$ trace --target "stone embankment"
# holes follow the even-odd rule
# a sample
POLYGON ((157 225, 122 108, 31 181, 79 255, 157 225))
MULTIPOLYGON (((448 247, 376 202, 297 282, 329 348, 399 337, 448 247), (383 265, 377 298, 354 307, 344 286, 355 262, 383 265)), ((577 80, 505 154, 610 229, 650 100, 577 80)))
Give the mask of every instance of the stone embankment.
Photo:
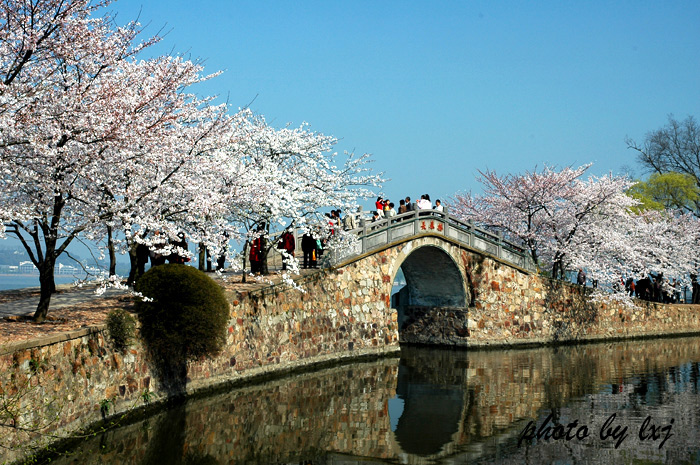
POLYGON ((146 404, 231 383, 244 382, 257 378, 358 357, 375 357, 399 352, 396 312, 386 311, 388 297, 380 292, 382 282, 374 282, 374 275, 353 264, 332 272, 322 271, 301 277, 298 282, 305 292, 292 289, 285 285, 274 285, 247 292, 240 292, 228 287, 226 291, 231 310, 226 347, 217 357, 189 363, 185 379, 175 385, 162 379, 141 340, 136 340, 124 353, 115 349, 105 327, 87 328, 58 336, 1 347, 0 364, 0 400, 11 407, 9 411, 0 413, 0 463, 16 460, 28 452, 59 439, 64 438, 107 417, 113 417, 146 404))
POLYGON ((623 302, 597 302, 591 298, 593 289, 550 279, 502 263, 467 250, 460 250, 449 253, 463 274, 468 293, 469 307, 405 306, 400 316, 400 342, 405 343, 470 347, 507 347, 622 339, 700 334, 700 305, 667 305, 636 300, 633 305, 623 302))

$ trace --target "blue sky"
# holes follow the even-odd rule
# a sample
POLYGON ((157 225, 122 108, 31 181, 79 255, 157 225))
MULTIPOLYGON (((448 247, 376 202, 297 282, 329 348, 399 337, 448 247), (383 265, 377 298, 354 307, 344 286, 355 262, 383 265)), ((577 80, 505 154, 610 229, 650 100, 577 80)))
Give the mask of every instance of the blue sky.
MULTIPOLYGON (((635 154, 624 144, 627 135, 641 142, 647 132, 665 125, 669 113, 680 119, 700 114, 700 1, 571 2, 557 1, 520 2, 351 0, 331 1, 118 0, 108 7, 121 24, 138 17, 147 26, 145 35, 168 32, 163 41, 149 50, 150 54, 182 53, 205 62, 207 72, 223 70, 224 74, 196 89, 201 93, 227 99, 234 108, 249 105, 275 126, 309 122, 314 130, 342 139, 337 149, 373 153, 375 169, 390 178, 383 191, 392 200, 426 193, 443 200, 456 192, 481 189, 475 179, 478 170, 493 169, 500 173, 517 173, 547 164, 561 166, 594 163, 591 173, 621 172, 624 165, 635 168, 635 154)), ((16 246, 11 239, 0 246, 16 246)))
POLYGON ((390 199, 429 192, 432 198, 444 198, 460 190, 480 189, 474 178, 480 168, 515 173, 546 164, 562 166, 594 162, 593 173, 618 172, 626 165, 635 168, 635 154, 624 144, 627 135, 641 142, 647 132, 665 125, 669 113, 680 119, 700 113, 700 2, 579 2, 277 1, 244 1, 118 0, 109 7, 121 23, 139 16, 148 33, 168 31, 162 43, 150 51, 155 54, 179 52, 205 60, 206 71, 225 71, 197 91, 219 95, 236 107, 248 105, 276 126, 309 122, 314 130, 341 138, 338 149, 373 153, 375 168, 391 179, 383 189, 390 199))

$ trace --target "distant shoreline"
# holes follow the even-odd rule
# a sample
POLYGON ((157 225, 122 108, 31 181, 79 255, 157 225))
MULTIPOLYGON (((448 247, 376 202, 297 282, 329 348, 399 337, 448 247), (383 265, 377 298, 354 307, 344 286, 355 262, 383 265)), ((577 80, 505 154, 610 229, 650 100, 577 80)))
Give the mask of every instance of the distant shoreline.
MULTIPOLYGON (((11 273, 0 273, 0 291, 9 290, 14 290, 30 288, 40 288, 39 275, 37 274, 11 273)), ((57 284, 69 284, 74 282, 77 278, 72 275, 56 275, 55 280, 57 284)))
POLYGON ((39 277, 39 273, 0 273, 0 277, 8 276, 9 277, 39 277))

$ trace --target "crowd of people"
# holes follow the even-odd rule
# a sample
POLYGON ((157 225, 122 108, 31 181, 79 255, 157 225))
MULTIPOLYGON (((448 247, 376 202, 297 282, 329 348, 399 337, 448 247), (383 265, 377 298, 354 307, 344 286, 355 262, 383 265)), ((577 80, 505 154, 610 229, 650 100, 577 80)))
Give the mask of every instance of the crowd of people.
POLYGON ((411 211, 433 209, 437 211, 444 211, 444 207, 439 199, 435 201, 435 207, 432 203, 428 194, 423 194, 417 202, 413 203, 408 195, 406 198, 399 201, 398 212, 395 208, 395 204, 388 199, 384 199, 382 196, 378 197, 375 203, 375 212, 374 210, 372 221, 378 221, 406 213, 411 211))
MULTIPOLYGON (((305 233, 300 241, 303 254, 302 268, 318 268, 318 262, 323 255, 329 239, 334 235, 336 230, 341 228, 346 231, 353 230, 361 226, 359 213, 350 213, 343 217, 341 209, 336 209, 325 215, 328 222, 328 230, 324 233, 319 226, 305 233)), ((660 273, 655 275, 651 274, 644 278, 622 277, 613 286, 619 290, 623 288, 629 296, 652 302, 667 303, 678 303, 682 301, 682 285, 675 277, 671 281, 660 273)), ((143 244, 137 245, 137 276, 142 275, 149 260, 152 267, 167 263, 186 263, 189 258, 176 252, 177 248, 187 250, 188 246, 184 234, 180 233, 176 239, 169 238, 155 230, 152 241, 157 246, 153 251, 143 244), (164 252, 169 244, 169 252, 164 252)), ((413 211, 431 209, 444 212, 440 199, 433 205, 428 194, 423 194, 417 202, 413 203, 409 197, 400 200, 398 213, 393 202, 380 196, 376 202, 372 221, 378 221, 413 211)), ((249 256, 252 273, 263 273, 263 250, 266 246, 264 236, 260 235, 250 243, 249 256)), ((289 257, 295 257, 296 244, 295 235, 289 227, 281 234, 276 248, 285 254, 281 269, 286 270, 289 257)), ((691 298, 684 303, 700 304, 700 284, 695 274, 691 274, 691 298)), ((576 283, 583 286, 587 285, 587 277, 584 270, 579 269, 576 278, 576 283)), ((223 269, 225 258, 223 254, 217 260, 217 269, 223 269)), ((592 280, 592 286, 597 288, 597 282, 592 280)))
MULTIPOLYGON (((650 274, 646 277, 635 280, 632 276, 625 278, 621 276, 618 283, 613 286, 618 290, 623 288, 630 297, 634 297, 651 302, 655 302, 668 304, 679 303, 683 300, 683 295, 681 282, 675 278, 670 280, 663 276, 663 272, 655 275, 650 274)), ((691 299, 684 303, 700 304, 700 285, 695 274, 691 274, 691 299)), ((585 286, 587 280, 586 273, 581 269, 579 269, 576 279, 577 284, 585 286)), ((592 287, 597 287, 595 281, 592 287)))
MULTIPOLYGON (((629 295, 652 302, 667 303, 678 303, 682 300, 682 287, 680 281, 674 278, 671 281, 660 273, 656 275, 651 275, 636 280, 630 276, 625 280, 622 276, 620 279, 620 284, 629 295)), ((700 303, 700 294, 696 275, 691 275, 691 302, 685 303, 700 303)))
POLYGON ((322 257, 328 241, 335 233, 336 229, 342 228, 344 230, 352 230, 358 227, 358 220, 355 214, 348 214, 342 218, 342 209, 331 210, 331 212, 325 215, 328 222, 328 233, 324 235, 318 227, 312 232, 307 232, 302 236, 301 245, 303 255, 302 268, 318 268, 318 260, 322 257))
MULTIPOLYGON (((361 226, 359 213, 350 213, 342 216, 342 209, 335 209, 326 215, 330 232, 324 237, 319 228, 302 236, 301 245, 303 255, 302 268, 318 268, 318 261, 323 255, 327 242, 337 229, 341 228, 346 231, 353 230, 361 226)), ((389 218, 412 211, 432 209, 438 211, 444 211, 444 207, 439 199, 433 205, 428 194, 423 194, 417 202, 413 203, 409 197, 400 200, 398 212, 393 202, 380 196, 375 203, 375 209, 371 221, 374 222, 389 218)), ((293 251, 288 248, 292 246, 289 240, 284 241, 288 246, 281 246, 282 240, 278 248, 285 248, 289 254, 293 256, 293 251)))

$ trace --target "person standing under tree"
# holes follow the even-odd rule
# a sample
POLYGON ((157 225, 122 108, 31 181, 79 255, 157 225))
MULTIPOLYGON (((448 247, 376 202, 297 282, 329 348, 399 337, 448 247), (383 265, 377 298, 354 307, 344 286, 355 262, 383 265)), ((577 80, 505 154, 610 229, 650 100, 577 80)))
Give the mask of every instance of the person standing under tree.
MULTIPOLYGON (((287 255, 293 258, 294 256, 296 246, 295 241, 294 235, 288 228, 282 235, 278 244, 278 249, 285 251, 287 255)), ((290 258, 283 256, 282 270, 287 270, 287 262, 290 258)))
MULTIPOLYGON (((177 234, 177 240, 170 241, 171 246, 176 247, 185 251, 189 250, 188 249, 188 245, 184 234, 185 233, 181 232, 177 234)), ((183 254, 178 253, 177 249, 173 251, 168 257, 168 261, 171 263, 183 264, 191 260, 183 254)))
POLYGON ((262 237, 256 237, 251 243, 249 255, 250 264, 251 268, 251 273, 256 274, 262 273, 262 253, 263 241, 262 237))
POLYGON ((316 267, 316 240, 309 231, 302 236, 302 245, 301 243, 303 254, 303 268, 316 267))

